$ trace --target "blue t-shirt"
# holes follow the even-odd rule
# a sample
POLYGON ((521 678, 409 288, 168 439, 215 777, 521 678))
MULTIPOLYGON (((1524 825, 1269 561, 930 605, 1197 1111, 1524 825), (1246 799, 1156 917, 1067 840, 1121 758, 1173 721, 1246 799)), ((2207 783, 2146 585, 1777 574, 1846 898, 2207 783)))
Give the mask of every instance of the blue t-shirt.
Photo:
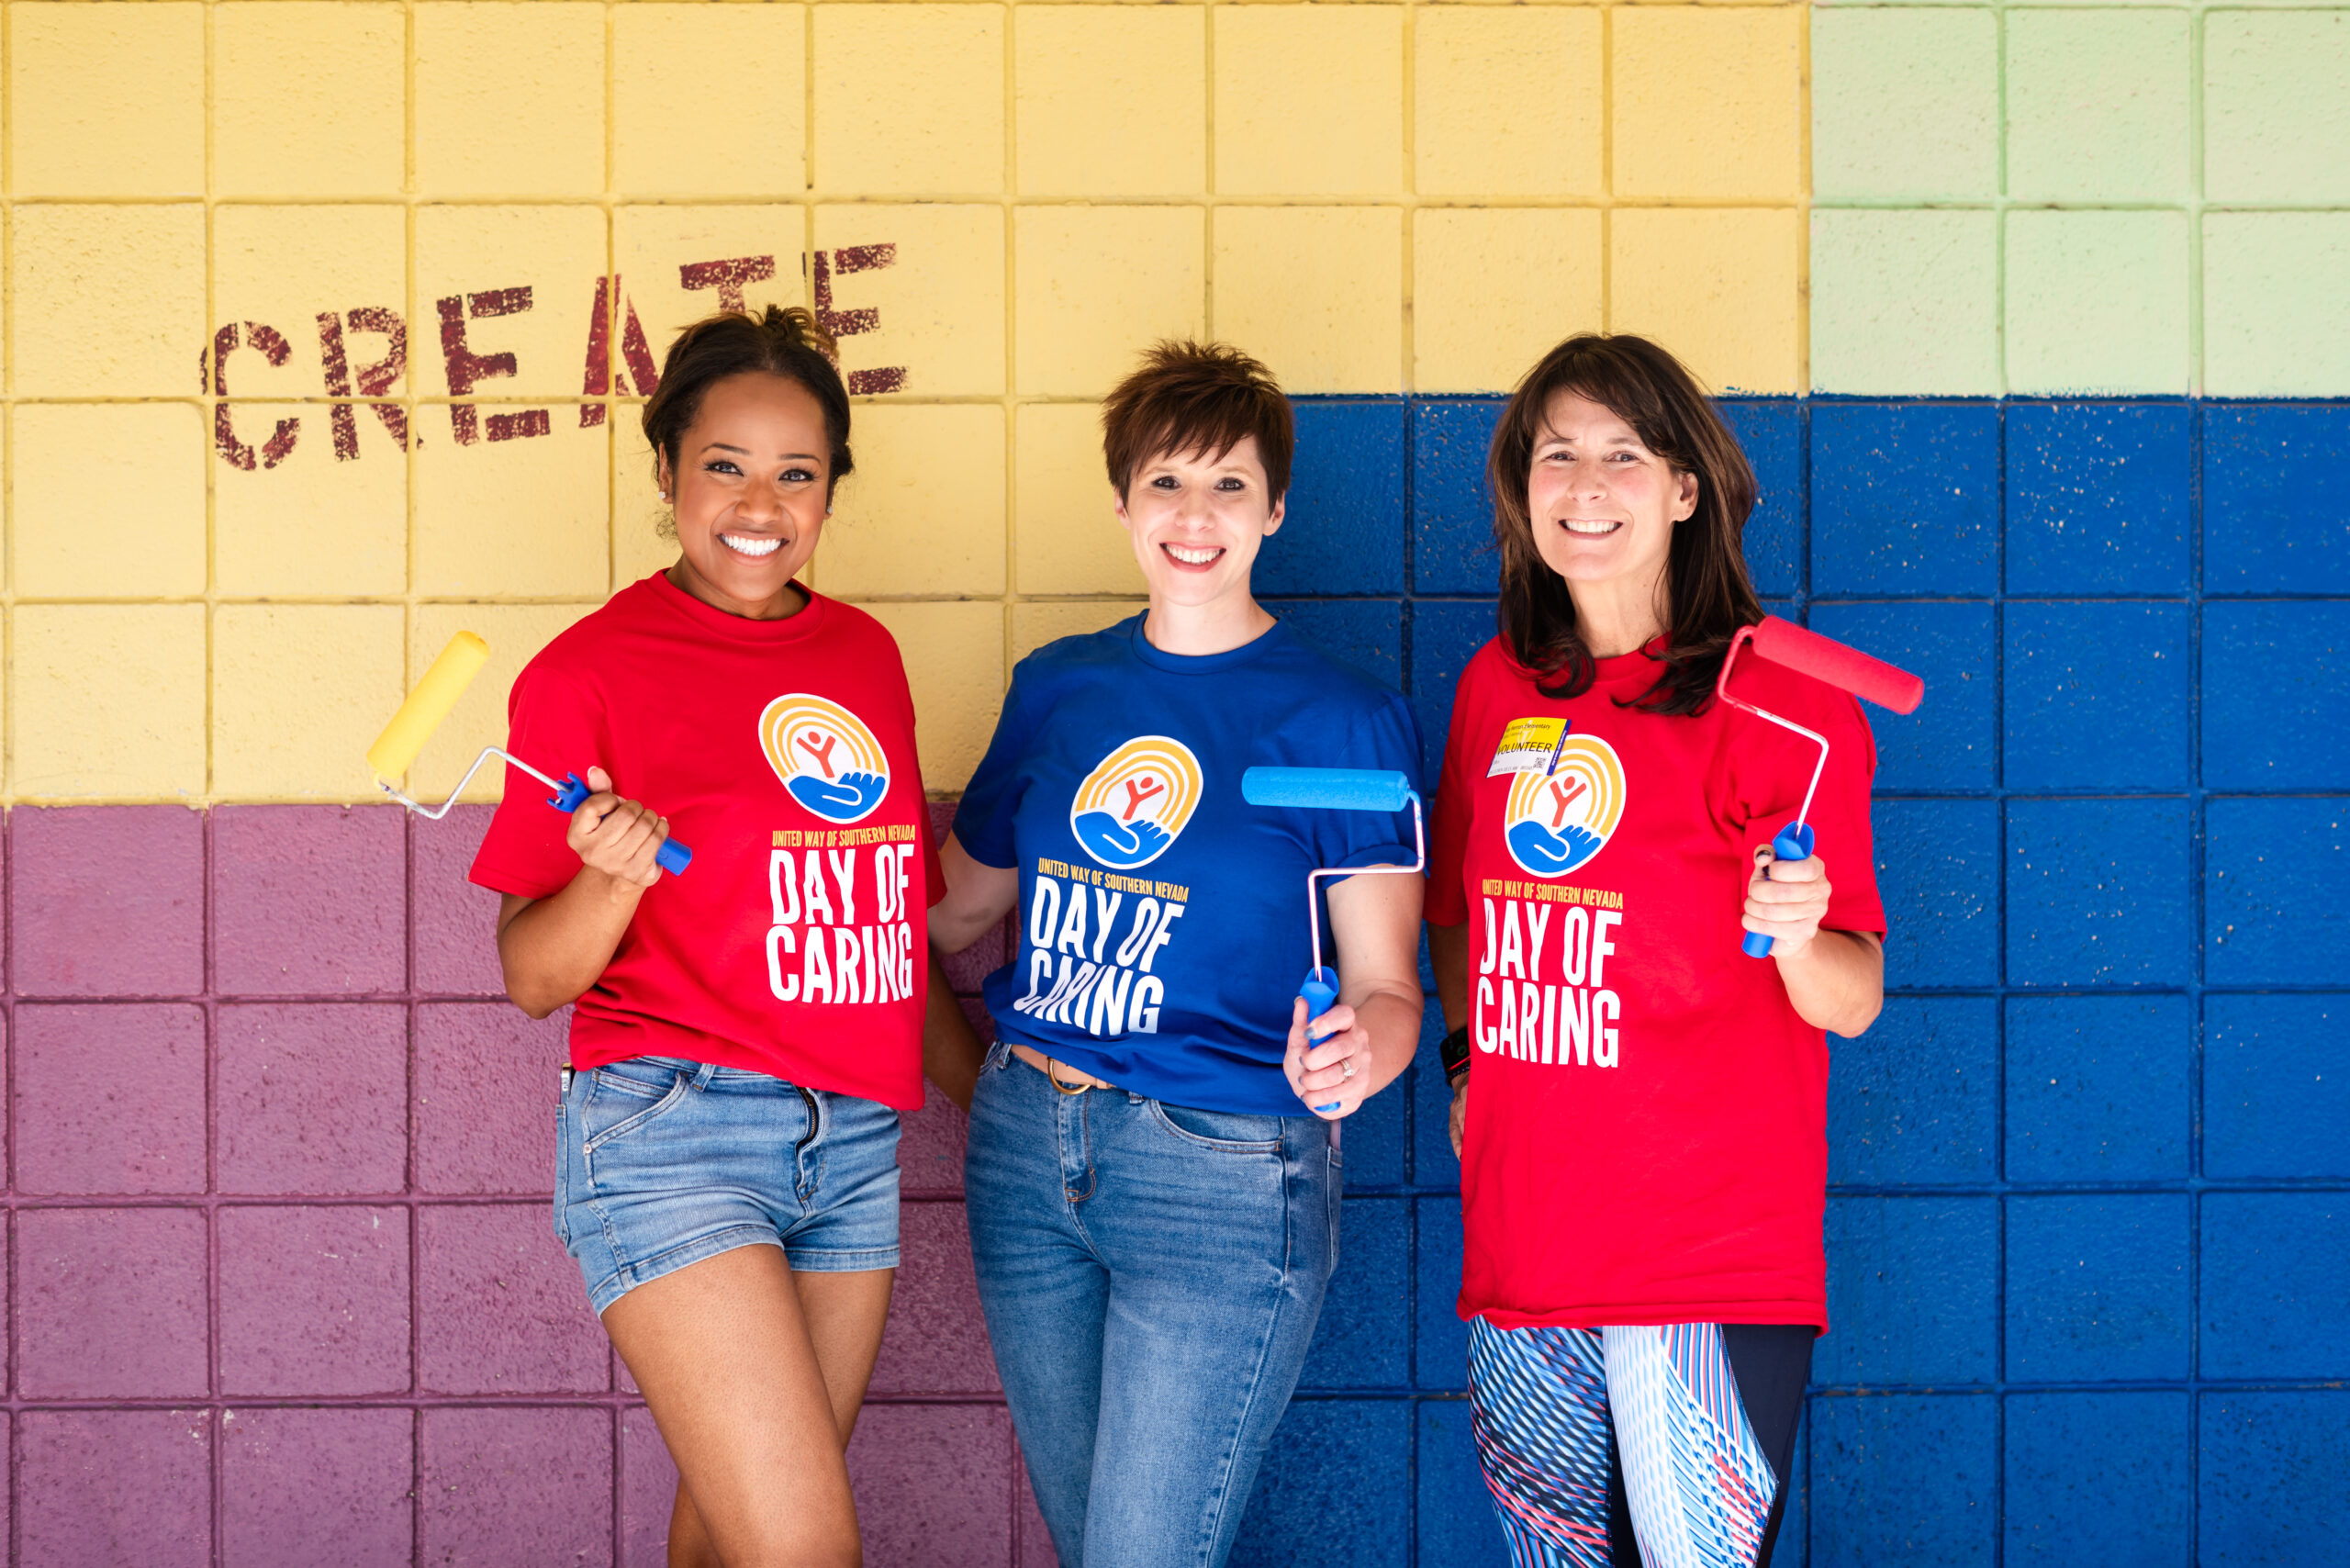
POLYGON ((1305 877, 1315 868, 1411 862, 1410 814, 1253 807, 1241 799, 1240 775, 1254 765, 1417 771, 1417 727, 1404 699, 1279 624, 1246 646, 1214 655, 1172 655, 1149 644, 1139 615, 1101 633, 1058 640, 1020 662, 992 742, 957 811, 953 832, 974 860, 1019 870, 1021 939, 1013 961, 987 979, 983 995, 1001 1034, 1135 1092, 1181 1105, 1221 1112, 1308 1114, 1281 1071, 1292 1006, 1311 961, 1305 877))

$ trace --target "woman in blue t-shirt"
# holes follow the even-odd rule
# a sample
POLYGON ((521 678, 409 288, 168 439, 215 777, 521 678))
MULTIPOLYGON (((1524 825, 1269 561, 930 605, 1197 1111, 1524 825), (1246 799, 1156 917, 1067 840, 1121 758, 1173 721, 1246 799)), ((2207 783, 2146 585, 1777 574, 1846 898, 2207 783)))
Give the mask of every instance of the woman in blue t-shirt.
MULTIPOLYGON (((1341 995, 1305 1048, 1306 874, 1315 868, 1410 863, 1411 821, 1390 814, 1251 807, 1241 799, 1241 773, 1254 765, 1417 770, 1416 728, 1403 699, 1277 623, 1249 592, 1256 551, 1281 523, 1293 437, 1289 405, 1261 364, 1225 346, 1167 343, 1112 395, 1103 411, 1108 472, 1150 593, 1148 614, 1044 647, 1018 665, 990 748, 967 790, 944 854, 948 892, 929 916, 940 946, 958 950, 1018 910, 1017 954, 984 988, 1000 1038, 977 1071, 965 1181, 979 1288, 996 1359, 1039 1505, 1064 1568, 1220 1564, 1230 1549, 1259 1463, 1298 1377, 1337 1252, 1341 1175, 1336 1124, 1409 1065, 1423 1017, 1416 957, 1422 879, 1396 874, 1347 878, 1326 895, 1341 995)), ((934 1042, 933 1060, 978 1062, 975 1040, 934 1042)))

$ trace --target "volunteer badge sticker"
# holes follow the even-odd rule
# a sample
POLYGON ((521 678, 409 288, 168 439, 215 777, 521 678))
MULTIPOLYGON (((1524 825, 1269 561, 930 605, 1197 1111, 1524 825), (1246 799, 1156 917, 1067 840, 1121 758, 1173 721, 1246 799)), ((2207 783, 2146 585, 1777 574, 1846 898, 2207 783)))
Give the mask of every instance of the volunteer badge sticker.
POLYGON ((836 824, 854 823, 870 813, 886 797, 890 780, 889 759, 869 728, 848 709, 820 696, 795 693, 777 697, 767 706, 758 723, 759 737, 767 761, 794 800, 822 820, 836 824))
POLYGON ((1105 868, 1126 871, 1150 863, 1170 847, 1190 820, 1203 791, 1203 771, 1194 755, 1181 742, 1166 736, 1147 735, 1128 740, 1106 756, 1078 788, 1070 810, 1071 831, 1088 856, 1105 868))
POLYGON ((1532 877, 1560 878, 1589 862, 1606 845, 1622 816, 1626 793, 1625 777, 1618 756, 1606 741, 1595 736, 1567 734, 1562 721, 1537 745, 1525 745, 1519 722, 1505 734, 1504 745, 1487 777, 1507 773, 1511 780, 1503 822, 1505 843, 1512 859, 1532 877), (1521 740, 1513 754, 1512 737, 1521 740))

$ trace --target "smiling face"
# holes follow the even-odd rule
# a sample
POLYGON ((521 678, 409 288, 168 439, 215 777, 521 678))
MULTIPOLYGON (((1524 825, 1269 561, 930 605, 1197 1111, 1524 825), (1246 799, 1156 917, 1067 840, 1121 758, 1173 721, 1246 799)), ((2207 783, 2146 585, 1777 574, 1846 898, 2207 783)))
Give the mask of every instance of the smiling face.
POLYGON ((1586 601, 1611 601, 1652 619, 1664 600, 1660 593, 1673 526, 1694 514, 1698 482, 1648 449, 1633 427, 1605 406, 1571 390, 1551 397, 1535 442, 1528 481, 1528 508, 1537 549, 1544 564, 1568 582, 1580 612, 1587 613, 1586 601))
POLYGON ((813 554, 829 505, 831 444, 819 401, 795 380, 754 372, 729 376, 708 386, 692 423, 680 437, 674 468, 665 454, 660 467, 661 483, 672 500, 682 557, 669 574, 676 586, 716 608, 752 619, 778 619, 796 612, 805 601, 788 584, 813 554))
POLYGON ((1272 498, 1255 437, 1244 437, 1223 454, 1160 453, 1137 466, 1115 511, 1129 532, 1156 610, 1161 607, 1204 608, 1230 600, 1249 604, 1249 574, 1261 542, 1281 527, 1283 503, 1272 498))

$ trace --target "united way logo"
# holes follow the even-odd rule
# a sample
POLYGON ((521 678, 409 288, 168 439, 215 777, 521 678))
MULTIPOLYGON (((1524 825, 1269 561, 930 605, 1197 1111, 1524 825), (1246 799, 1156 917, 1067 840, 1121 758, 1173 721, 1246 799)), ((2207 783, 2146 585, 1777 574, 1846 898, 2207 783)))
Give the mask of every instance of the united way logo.
POLYGON ((1528 771, 1513 775, 1505 816, 1505 837, 1511 857, 1531 876, 1559 878, 1586 864, 1603 848, 1621 818, 1626 794, 1625 776, 1617 756, 1606 741, 1592 736, 1570 734, 1561 743, 1555 765, 1547 772, 1528 771))
POLYGON ((786 694, 769 702, 759 721, 759 735, 767 758, 790 795, 809 811, 831 823, 847 824, 867 816, 885 798, 890 781, 888 758, 869 728, 851 711, 828 699, 808 694, 786 694))
POLYGON ((1148 864, 1169 848, 1190 820, 1203 791, 1203 773, 1195 756, 1178 740, 1154 735, 1133 738, 1115 749, 1095 767, 1076 791, 1069 816, 1072 832, 1087 854, 1102 866, 1125 871, 1148 864))

